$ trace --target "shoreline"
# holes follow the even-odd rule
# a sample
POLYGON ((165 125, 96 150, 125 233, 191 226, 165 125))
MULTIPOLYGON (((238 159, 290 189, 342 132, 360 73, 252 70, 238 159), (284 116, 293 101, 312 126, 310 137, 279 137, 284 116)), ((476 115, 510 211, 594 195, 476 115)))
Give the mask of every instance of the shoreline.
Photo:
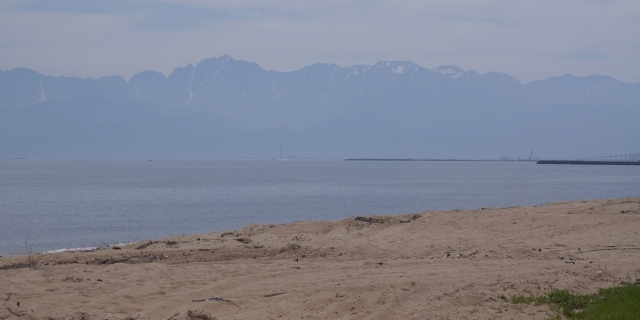
POLYGON ((366 319, 399 318, 505 318, 544 319, 552 314, 548 306, 516 305, 507 302, 509 296, 545 293, 553 287, 581 293, 640 279, 640 234, 640 197, 554 203, 526 207, 486 208, 471 210, 432 211, 402 215, 361 216, 332 221, 305 221, 283 224, 251 224, 233 231, 177 236, 127 244, 107 249, 34 254, 35 270, 30 269, 26 255, 0 256, 0 296, 5 302, 0 310, 0 319, 34 318, 115 319, 187 319, 188 312, 198 310, 218 319, 257 318, 343 318, 366 319), (206 300, 218 296, 219 300, 206 300))
MULTIPOLYGON (((67 247, 37 252, 34 252, 33 255, 39 255, 65 252, 86 251, 92 250, 97 251, 110 249, 115 246, 124 246, 139 243, 144 243, 150 241, 155 241, 159 239, 166 239, 199 234, 214 234, 227 232, 236 230, 219 230, 221 231, 216 231, 200 233, 168 235, 153 239, 134 241, 125 241, 115 240, 112 242, 105 242, 98 245, 83 245, 81 244, 76 247, 67 247)), ((614 200, 612 199, 593 199, 589 200, 570 200, 543 204, 525 205, 523 206, 517 205, 502 207, 488 207, 492 209, 506 209, 519 208, 534 207, 546 205, 575 202, 614 200)), ((306 221, 331 222, 340 221, 346 219, 352 218, 355 216, 347 216, 343 218, 331 220, 302 220, 279 223, 276 225, 285 225, 298 223, 306 221)), ((449 210, 426 210, 422 212, 438 212, 461 211, 477 211, 485 208, 462 209, 457 208, 449 210)), ((25 256, 26 253, 22 247, 21 252, 13 254, 0 255, 0 258, 4 257, 6 258, 16 256, 25 256)), ((407 215, 407 213, 403 214, 390 213, 388 214, 376 214, 379 216, 398 216, 407 215)), ((624 198, 613 198, 616 199, 625 199, 631 197, 626 197, 624 198)), ((266 225, 275 225, 274 223, 268 223, 266 225)), ((243 228, 245 226, 241 226, 239 229, 243 228)))

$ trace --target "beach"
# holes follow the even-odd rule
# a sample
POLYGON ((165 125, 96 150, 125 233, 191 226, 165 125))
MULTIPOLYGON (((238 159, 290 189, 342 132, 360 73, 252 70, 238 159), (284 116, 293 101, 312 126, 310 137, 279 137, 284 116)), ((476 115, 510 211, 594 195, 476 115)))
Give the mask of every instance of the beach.
POLYGON ((429 211, 400 215, 357 216, 335 221, 306 221, 283 224, 251 224, 237 230, 166 238, 102 249, 0 257, 0 319, 204 319, 203 314, 219 319, 545 319, 554 313, 548 307, 508 302, 510 296, 546 293, 552 288, 567 289, 579 294, 640 280, 640 197, 555 203, 527 207, 481 208, 471 210, 429 211))

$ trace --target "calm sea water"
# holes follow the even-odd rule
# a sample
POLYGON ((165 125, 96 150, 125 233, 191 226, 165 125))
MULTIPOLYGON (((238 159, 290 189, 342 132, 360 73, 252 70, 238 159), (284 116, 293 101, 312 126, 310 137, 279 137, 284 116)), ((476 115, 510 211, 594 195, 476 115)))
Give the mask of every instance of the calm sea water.
POLYGON ((640 196, 640 167, 618 166, 537 165, 532 163, 462 162, 380 162, 209 160, 0 160, 0 255, 25 254, 25 241, 32 245, 35 252, 146 240, 167 236, 237 229, 249 223, 281 223, 304 220, 329 220, 364 214, 410 213, 426 210, 441 210, 533 205, 559 201, 634 196, 640 196))

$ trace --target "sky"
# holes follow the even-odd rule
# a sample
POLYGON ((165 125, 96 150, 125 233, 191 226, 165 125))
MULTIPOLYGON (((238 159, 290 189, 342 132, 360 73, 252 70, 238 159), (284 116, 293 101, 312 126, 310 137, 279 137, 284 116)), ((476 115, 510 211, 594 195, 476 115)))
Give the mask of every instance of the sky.
POLYGON ((121 75, 126 79, 143 70, 159 71, 167 75, 176 67, 223 55, 257 63, 266 70, 291 71, 317 62, 334 63, 343 67, 392 60, 411 61, 430 69, 443 65, 455 65, 481 73, 492 71, 508 73, 524 83, 569 73, 578 76, 597 74, 609 75, 623 82, 640 83, 640 0, 465 0, 368 0, 272 0, 268 1, 248 0, 1 0, 0 5, 0 70, 25 67, 47 75, 90 77, 121 75))

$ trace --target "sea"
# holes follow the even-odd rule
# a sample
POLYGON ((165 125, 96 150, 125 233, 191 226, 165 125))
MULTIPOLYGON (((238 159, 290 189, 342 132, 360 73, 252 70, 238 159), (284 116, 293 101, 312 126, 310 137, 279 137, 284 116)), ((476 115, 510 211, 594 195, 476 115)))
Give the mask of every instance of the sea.
POLYGON ((414 161, 268 160, 97 159, 0 159, 0 256, 109 246, 116 244, 143 241, 169 236, 234 230, 250 223, 277 224, 308 220, 333 220, 370 214, 403 214, 434 210, 471 209, 490 207, 528 206, 554 202, 640 196, 640 166, 538 165, 530 162, 414 161))

